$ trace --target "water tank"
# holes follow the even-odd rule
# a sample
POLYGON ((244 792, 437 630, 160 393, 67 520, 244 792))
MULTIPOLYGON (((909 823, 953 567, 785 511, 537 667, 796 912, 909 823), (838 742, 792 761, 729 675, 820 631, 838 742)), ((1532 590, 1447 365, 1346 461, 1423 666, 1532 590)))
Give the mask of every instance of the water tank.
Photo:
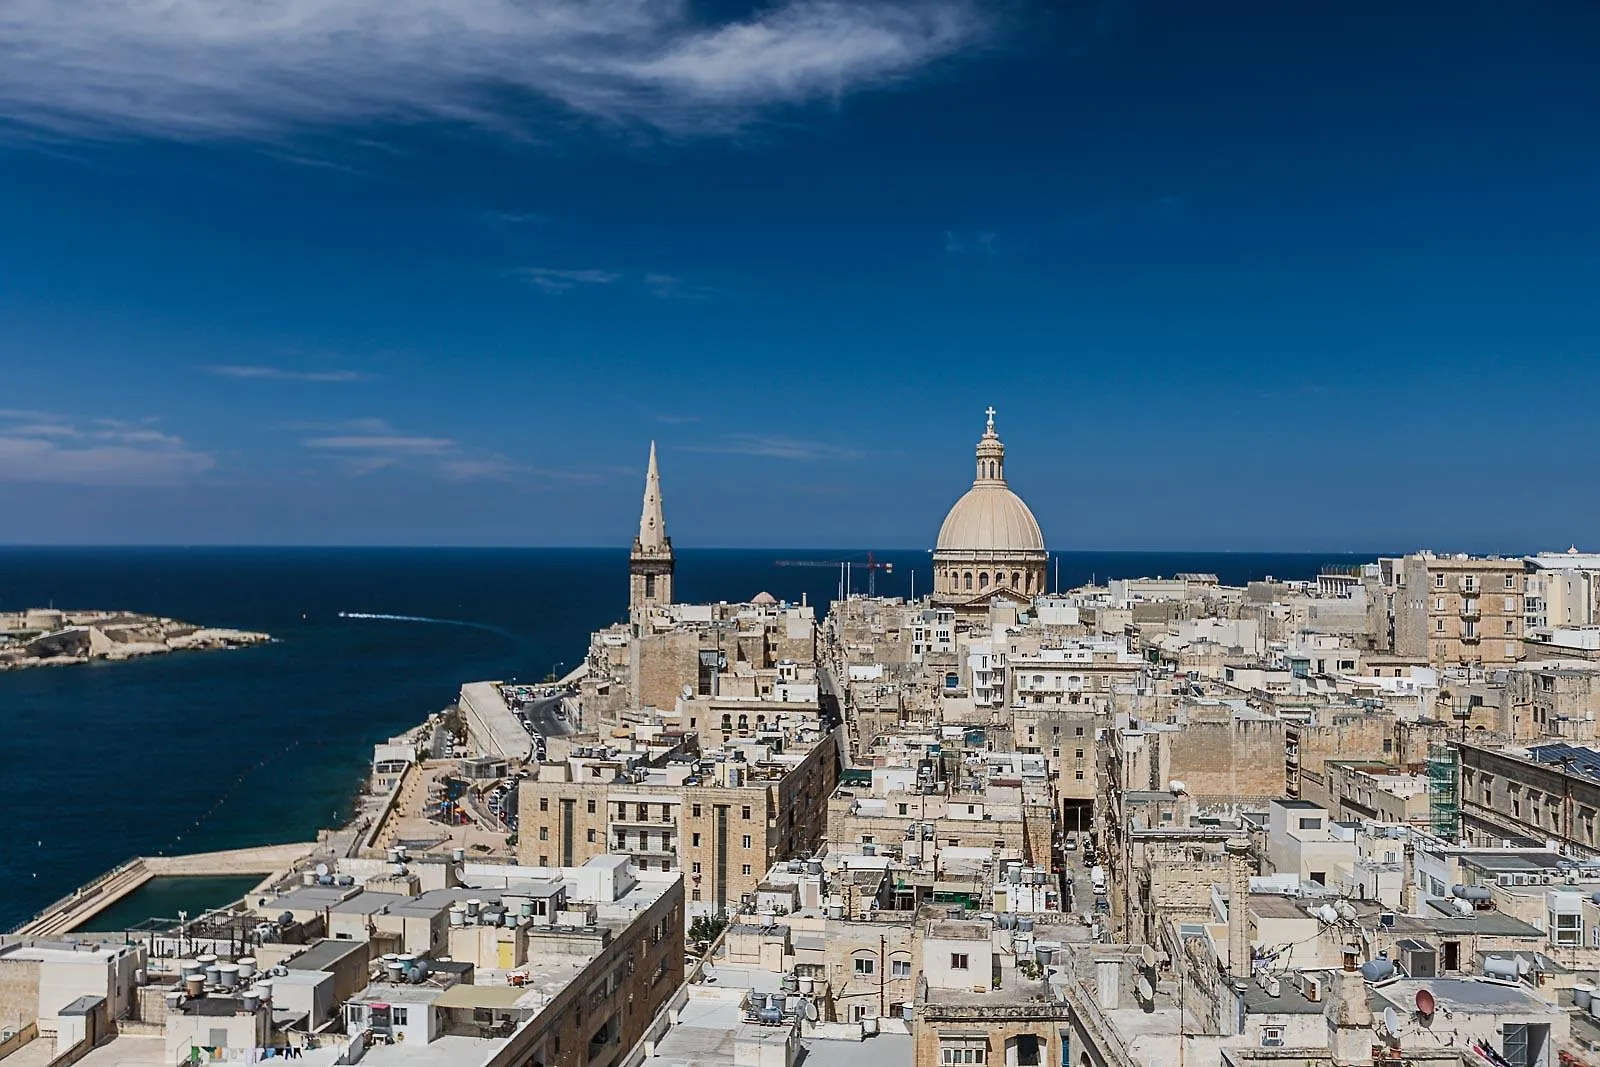
POLYGON ((219 985, 225 989, 233 989, 239 987, 240 969, 237 964, 229 963, 218 964, 219 978, 219 985))
POLYGON ((1015 915, 1010 912, 1000 912, 996 917, 998 928, 1005 930, 1009 930, 1015 928, 1015 915))
POLYGON ((913 1021, 914 1017, 914 1005, 909 1002, 901 1004, 901 1012, 903 1020, 909 1023, 913 1021))
POLYGON ((293 924, 295 920, 292 911, 283 911, 279 916, 277 921, 279 926, 288 926, 293 924))
MULTIPOLYGON (((401 862, 396 862, 391 867, 391 874, 395 877, 403 877, 408 872, 405 864, 401 862)), ((327 880, 331 883, 331 877, 327 880)))
POLYGON ((387 849, 386 855, 390 863, 398 862, 401 858, 401 851, 398 847, 392 846, 387 849))
POLYGON ((270 1002, 272 998, 274 983, 270 979, 257 982, 256 987, 260 992, 261 1000, 265 1003, 270 1002))
POLYGON ((1588 1010, 1590 1017, 1600 1021, 1600 996, 1592 996, 1588 1010))
POLYGON ((807 873, 814 876, 823 874, 823 863, 819 860, 811 860, 807 862, 806 869, 807 873))
POLYGON ((302 884, 309 887, 317 884, 318 875, 313 871, 307 871, 302 874, 302 884))
POLYGON ((203 974, 205 968, 197 960, 189 959, 179 961, 178 965, 179 973, 185 978, 193 974, 203 974))
POLYGON ((481 899, 474 898, 466 901, 466 906, 467 914, 471 916, 477 916, 481 909, 482 903, 481 899))
POLYGON ((1580 1012, 1588 1012, 1593 996, 1594 988, 1591 984, 1582 982, 1574 983, 1573 990, 1574 1005, 1580 1012))
POLYGON ((259 989, 253 986, 246 989, 242 996, 244 1011, 252 1013, 259 1009, 261 1002, 261 998, 259 989))
POLYGON ((533 901, 527 900, 521 903, 519 910, 520 916, 525 919, 533 917, 534 911, 533 901))
POLYGON ((408 973, 409 978, 412 983, 421 983, 426 980, 430 972, 429 960, 422 958, 417 958, 411 967, 408 973))
POLYGON ((239 978, 242 983, 247 983, 251 981, 256 973, 257 967, 255 958, 250 956, 243 956, 236 961, 239 969, 239 978))
POLYGON ((1470 886, 1462 884, 1455 884, 1452 890, 1453 896, 1459 899, 1476 902, 1485 902, 1490 900, 1492 896, 1491 891, 1485 886, 1470 886))
POLYGON ((219 962, 219 956, 213 953, 205 953, 197 956, 196 961, 207 969, 219 962))
POLYGON ((1469 916, 1473 914, 1474 909, 1471 902, 1463 899, 1457 899, 1452 902, 1457 913, 1464 916, 1469 916))
POLYGON ((336 880, 337 886, 349 888, 355 885, 355 878, 351 875, 339 875, 336 880))
POLYGON ((207 965, 204 976, 207 984, 214 987, 221 985, 221 965, 216 963, 207 965))
POLYGON ((1018 930, 1024 933, 1030 933, 1034 930, 1035 921, 1032 916, 1023 915, 1018 917, 1017 922, 1017 926, 1018 930))
POLYGON ((466 910, 465 905, 458 904, 451 906, 449 914, 449 919, 451 927, 461 927, 465 925, 466 919, 466 910))
POLYGON ((202 974, 191 974, 184 979, 185 993, 191 998, 204 996, 206 977, 202 974))
POLYGON ((1375 959, 1362 964, 1360 969, 1363 976, 1368 982, 1377 983, 1385 980, 1393 976, 1395 972, 1394 964, 1389 959, 1375 959))
POLYGON ((803 994, 809 994, 814 992, 815 984, 814 978, 810 976, 803 976, 799 978, 798 985, 799 991, 803 994))
POLYGON ((168 992, 165 996, 167 1007, 169 1011, 177 1011, 181 1006, 183 998, 183 993, 176 990, 168 992))
POLYGON ((386 963, 386 975, 389 981, 394 982, 399 982, 404 979, 405 967, 397 960, 386 963))
POLYGON ((784 976, 781 982, 781 987, 785 993, 794 993, 798 992, 799 986, 797 975, 789 974, 784 976))
POLYGON ((1486 976, 1505 981, 1516 981, 1520 978, 1515 960, 1511 958, 1497 955, 1490 955, 1485 958, 1484 965, 1484 972, 1486 976))

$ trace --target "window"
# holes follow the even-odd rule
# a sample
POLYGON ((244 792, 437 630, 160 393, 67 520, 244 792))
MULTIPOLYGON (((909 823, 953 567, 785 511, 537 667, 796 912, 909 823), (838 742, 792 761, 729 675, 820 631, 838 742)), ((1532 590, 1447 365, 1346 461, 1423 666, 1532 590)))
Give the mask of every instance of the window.
POLYGON ((752 836, 747 834, 742 836, 742 847, 746 849, 751 848, 753 843, 752 836))
POLYGON ((1447 580, 1443 574, 1437 574, 1434 578, 1434 582, 1435 588, 1444 588, 1447 580))
POLYGON ((1080 781, 1084 779, 1084 772, 1080 769, 1075 771, 1075 780, 1080 781))
POLYGON ((587 813, 592 814, 596 813, 596 801, 590 798, 587 802, 587 813))
POLYGON ((748 820, 751 818, 751 807, 747 805, 742 807, 742 820, 748 820))
POLYGON ((390 1011, 391 1023, 396 1026, 405 1026, 408 1022, 408 1015, 406 1007, 396 1006, 391 1006, 390 1011))
MULTIPOLYGON (((1510 590, 1515 588, 1515 577, 1512 575, 1506 575, 1504 579, 1504 588, 1510 590)), ((1508 607, 1509 605, 1510 597, 1508 599, 1508 607)))
POLYGON ((1436 597, 1434 603, 1434 610, 1437 612, 1441 612, 1445 610, 1445 603, 1443 597, 1436 597))
POLYGON ((543 867, 547 867, 550 865, 548 855, 541 854, 538 859, 538 866, 543 867))
POLYGON ((908 814, 908 804, 898 804, 898 811, 899 815, 904 816, 908 814))
POLYGON ((1304 817, 1299 819, 1299 829, 1308 830, 1322 829, 1322 821, 1320 817, 1304 817))
POLYGON ((986 1046, 976 1043, 967 1043, 963 1044, 948 1044, 941 1047, 940 1067, 966 1067, 966 1065, 981 1065, 986 1063, 986 1046))
POLYGON ((548 805, 548 798, 544 797, 539 797, 539 812, 546 812, 549 810, 548 805))
POLYGON ((700 889, 696 888, 691 890, 691 901, 700 901, 702 898, 700 889))
POLYGON ((1084 726, 1077 726, 1075 729, 1075 737, 1084 737, 1084 726))
POLYGON ((969 956, 965 953, 952 953, 950 959, 950 967, 954 970, 965 970, 969 969, 969 956))
POLYGON ((1080 748, 1075 750, 1075 758, 1080 760, 1084 758, 1084 750, 1080 748))
POLYGON ((1326 872, 1318 871, 1309 872, 1310 881, 1318 885, 1326 885, 1326 872))
POLYGON ((646 803, 641 803, 637 805, 637 821, 643 822, 648 820, 648 815, 649 805, 646 803))
POLYGON ((854 959, 854 974, 859 977, 873 976, 876 972, 876 960, 869 957, 858 957, 854 959))
POLYGON ((1261 1031, 1261 1047, 1283 1047, 1285 1043, 1285 1028, 1281 1026, 1264 1026, 1261 1031))
POLYGON ((701 817, 702 812, 700 804, 694 804, 692 807, 692 816, 696 818, 701 817))
POLYGON ((1582 913, 1560 913, 1552 911, 1549 914, 1549 926, 1552 936, 1552 942, 1559 946, 1582 946, 1582 913))
POLYGON ((1517 649, 1515 643, 1509 641, 1505 643, 1505 655, 1508 657, 1513 657, 1517 655, 1517 649))
POLYGON ((701 834, 697 832, 696 833, 692 833, 691 838, 692 847, 700 847, 701 843, 701 834))
POLYGON ((912 973, 910 960, 893 960, 891 963, 891 977, 897 979, 906 978, 910 978, 912 973))
POLYGON ((548 828, 549 827, 541 826, 538 831, 538 839, 542 841, 549 841, 548 828))
POLYGON ((692 863, 692 874, 700 874, 702 870, 700 862, 697 861, 692 863))
POLYGON ((1515 632, 1514 621, 1510 619, 1506 619, 1504 625, 1504 631, 1506 635, 1513 635, 1515 632))
POLYGON ((748 876, 752 874, 752 866, 749 864, 742 864, 742 875, 748 876))
POLYGON ((596 841, 596 832, 593 828, 586 830, 586 842, 592 843, 596 841))
POLYGON ((1509 612, 1514 612, 1516 609, 1516 598, 1513 596, 1506 596, 1504 599, 1504 611, 1509 612))

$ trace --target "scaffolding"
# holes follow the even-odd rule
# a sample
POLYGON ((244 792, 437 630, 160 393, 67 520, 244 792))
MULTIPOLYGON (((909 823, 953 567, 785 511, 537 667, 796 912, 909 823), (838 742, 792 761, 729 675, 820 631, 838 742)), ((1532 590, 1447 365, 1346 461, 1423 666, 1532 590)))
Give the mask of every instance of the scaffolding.
POLYGON ((1448 742, 1436 742, 1430 746, 1427 764, 1430 813, 1433 833, 1446 841, 1455 842, 1459 839, 1458 758, 1456 748, 1448 742))

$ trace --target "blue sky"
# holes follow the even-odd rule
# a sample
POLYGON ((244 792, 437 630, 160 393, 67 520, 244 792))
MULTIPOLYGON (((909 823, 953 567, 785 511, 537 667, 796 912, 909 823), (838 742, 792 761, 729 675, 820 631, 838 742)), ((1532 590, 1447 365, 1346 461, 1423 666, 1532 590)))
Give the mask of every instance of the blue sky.
POLYGON ((1524 549, 1600 545, 1593 409, 1600 373, 1600 11, 1591 3, 1073 3, 1066 0, 781 0, 760 6, 680 0, 104 0, 92 6, 11 0, 0 67, 0 542, 613 545, 632 536, 649 440, 659 440, 669 528, 680 545, 923 547, 967 481, 985 406, 996 406, 1013 484, 1031 503, 1053 548, 1524 549))

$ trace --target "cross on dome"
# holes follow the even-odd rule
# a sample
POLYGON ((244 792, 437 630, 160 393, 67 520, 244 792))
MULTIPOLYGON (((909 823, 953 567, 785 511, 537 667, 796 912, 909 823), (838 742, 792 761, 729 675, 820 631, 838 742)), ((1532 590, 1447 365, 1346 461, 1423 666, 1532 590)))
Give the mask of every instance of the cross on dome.
POLYGON ((987 422, 987 431, 992 434, 994 430, 994 417, 996 412, 992 405, 986 408, 987 422))

